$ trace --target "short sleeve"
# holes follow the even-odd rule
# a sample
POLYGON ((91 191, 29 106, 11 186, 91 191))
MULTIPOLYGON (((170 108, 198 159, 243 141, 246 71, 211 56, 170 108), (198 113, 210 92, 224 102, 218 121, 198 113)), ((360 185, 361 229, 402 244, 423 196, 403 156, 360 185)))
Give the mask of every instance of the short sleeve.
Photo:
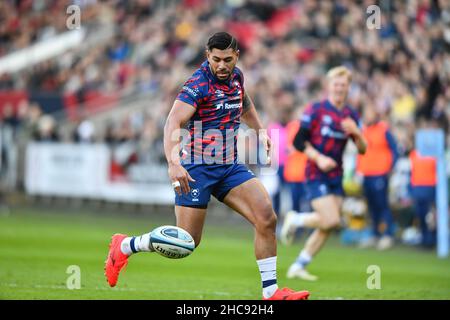
POLYGON ((300 126, 305 129, 308 130, 310 130, 312 126, 313 121, 315 120, 317 116, 315 110, 314 105, 310 105, 306 107, 300 119, 300 126))
POLYGON ((236 73, 238 77, 242 92, 242 97, 246 96, 245 95, 244 78, 244 76, 242 70, 240 70, 240 69, 236 67, 236 73))
MULTIPOLYGON (((359 115, 359 114, 356 110, 352 109, 351 108, 350 117, 356 124, 359 129, 362 130, 363 126, 363 124, 362 120, 359 115)), ((355 142, 355 137, 356 136, 352 135, 350 136, 351 140, 355 142)))
POLYGON ((198 80, 194 79, 190 79, 184 83, 184 84, 176 99, 186 103, 193 106, 193 107, 197 108, 202 97, 201 90, 200 92, 198 80))
POLYGON ((351 113, 351 117, 355 122, 360 130, 364 127, 363 126, 362 120, 358 112, 354 110, 351 113))
POLYGON ((236 67, 236 72, 239 78, 241 86, 244 87, 244 76, 242 70, 240 70, 240 69, 236 67))

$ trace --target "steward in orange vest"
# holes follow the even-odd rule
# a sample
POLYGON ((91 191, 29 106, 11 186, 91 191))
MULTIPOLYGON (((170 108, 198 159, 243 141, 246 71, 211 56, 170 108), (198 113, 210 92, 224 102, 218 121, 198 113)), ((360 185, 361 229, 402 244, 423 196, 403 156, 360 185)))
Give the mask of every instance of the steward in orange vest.
POLYGON ((378 121, 363 128, 363 134, 368 144, 368 145, 365 155, 358 155, 357 167, 357 171, 366 176, 376 176, 385 175, 389 173, 398 157, 398 154, 395 140, 389 130, 388 124, 382 121, 378 121))
POLYGON ((376 245, 379 250, 384 250, 389 248, 393 245, 395 228, 393 217, 389 205, 388 197, 389 185, 389 175, 398 157, 397 145, 395 140, 389 129, 388 124, 380 120, 374 109, 368 107, 364 111, 364 118, 365 124, 363 128, 363 135, 367 142, 367 149, 365 155, 358 155, 357 162, 357 171, 364 176, 363 188, 372 222, 372 237, 361 245, 365 247, 376 245))
POLYGON ((303 153, 294 148, 293 143, 295 137, 300 127, 300 120, 295 119, 289 122, 286 127, 287 141, 287 147, 288 153, 284 168, 284 178, 287 183, 289 183, 291 191, 292 210, 299 212, 301 211, 310 210, 306 197, 305 180, 305 171, 307 160, 307 156, 303 153))
POLYGON ((437 182, 437 177, 436 170, 437 172, 436 161, 433 157, 422 156, 414 149, 410 153, 409 157, 411 166, 411 182, 410 180, 412 186, 424 186, 435 187, 437 182))
POLYGON ((411 170, 410 180, 411 188, 411 193, 414 205, 415 214, 418 217, 421 231, 421 245, 426 248, 433 248, 436 243, 436 231, 430 229, 427 220, 427 216, 435 203, 435 188, 437 181, 437 167, 436 160, 432 157, 420 155, 416 150, 412 150, 409 155, 411 170))

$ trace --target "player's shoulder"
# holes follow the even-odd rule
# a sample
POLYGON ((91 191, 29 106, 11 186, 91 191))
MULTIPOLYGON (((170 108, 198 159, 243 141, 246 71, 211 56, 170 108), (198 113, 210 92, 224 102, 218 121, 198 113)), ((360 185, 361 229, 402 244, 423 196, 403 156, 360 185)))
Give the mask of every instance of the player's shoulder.
POLYGON ((207 82, 208 80, 208 78, 203 65, 202 66, 195 70, 191 76, 190 76, 186 82, 186 83, 193 84, 199 84, 203 82, 207 82))
POLYGON ((356 108, 349 104, 345 104, 345 108, 350 112, 354 113, 358 113, 356 109, 356 108))
POLYGON ((242 85, 244 82, 244 76, 243 72, 239 67, 235 66, 234 71, 235 74, 238 79, 241 83, 242 85))
POLYGON ((192 91, 196 93, 196 95, 204 95, 206 91, 207 92, 208 92, 209 84, 209 79, 202 65, 201 67, 194 71, 194 72, 186 81, 183 86, 182 90, 192 91))
POLYGON ((304 110, 301 115, 300 120, 303 124, 307 124, 312 122, 317 116, 318 112, 317 111, 317 107, 318 107, 315 102, 311 102, 313 103, 308 103, 304 108, 304 110))
POLYGON ((347 114, 355 118, 360 118, 359 113, 356 108, 348 104, 345 105, 345 110, 347 114))
POLYGON ((320 111, 324 106, 324 102, 322 101, 315 101, 310 103, 305 107, 305 111, 312 114, 312 113, 316 113, 320 111))

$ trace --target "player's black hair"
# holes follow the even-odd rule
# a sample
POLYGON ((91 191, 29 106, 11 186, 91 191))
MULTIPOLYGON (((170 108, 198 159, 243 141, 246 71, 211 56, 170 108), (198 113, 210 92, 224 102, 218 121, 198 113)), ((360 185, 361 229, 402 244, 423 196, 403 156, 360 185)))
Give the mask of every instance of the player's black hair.
POLYGON ((228 33, 226 32, 218 32, 209 38, 206 48, 210 51, 211 51, 215 48, 221 50, 225 50, 229 48, 231 48, 236 51, 238 51, 238 44, 236 39, 228 33))

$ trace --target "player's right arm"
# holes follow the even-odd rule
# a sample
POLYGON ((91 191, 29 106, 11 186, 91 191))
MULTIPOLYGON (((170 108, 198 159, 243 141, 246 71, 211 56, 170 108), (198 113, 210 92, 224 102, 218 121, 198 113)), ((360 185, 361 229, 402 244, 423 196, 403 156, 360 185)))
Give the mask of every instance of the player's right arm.
POLYGON ((298 150, 304 153, 311 160, 316 163, 320 170, 324 172, 327 172, 335 168, 337 165, 336 161, 330 157, 326 156, 313 147, 314 146, 310 143, 311 133, 311 128, 315 119, 314 108, 311 106, 307 108, 307 109, 302 117, 300 128, 296 135, 294 139, 293 146, 298 150))
POLYGON ((180 196, 182 192, 187 194, 190 190, 189 181, 195 181, 189 174, 185 168, 181 165, 180 152, 179 146, 181 137, 180 133, 181 129, 194 114, 196 110, 195 107, 185 102, 176 99, 167 118, 164 129, 164 148, 165 154, 168 164, 168 171, 169 177, 172 183, 178 181, 180 182, 180 187, 176 187, 175 190, 180 196))
POLYGON ((314 148, 308 140, 309 133, 307 129, 302 130, 301 127, 294 140, 294 147, 298 150, 304 153, 310 159, 315 162, 321 171, 327 172, 335 168, 337 165, 336 161, 330 157, 324 155, 314 148))

